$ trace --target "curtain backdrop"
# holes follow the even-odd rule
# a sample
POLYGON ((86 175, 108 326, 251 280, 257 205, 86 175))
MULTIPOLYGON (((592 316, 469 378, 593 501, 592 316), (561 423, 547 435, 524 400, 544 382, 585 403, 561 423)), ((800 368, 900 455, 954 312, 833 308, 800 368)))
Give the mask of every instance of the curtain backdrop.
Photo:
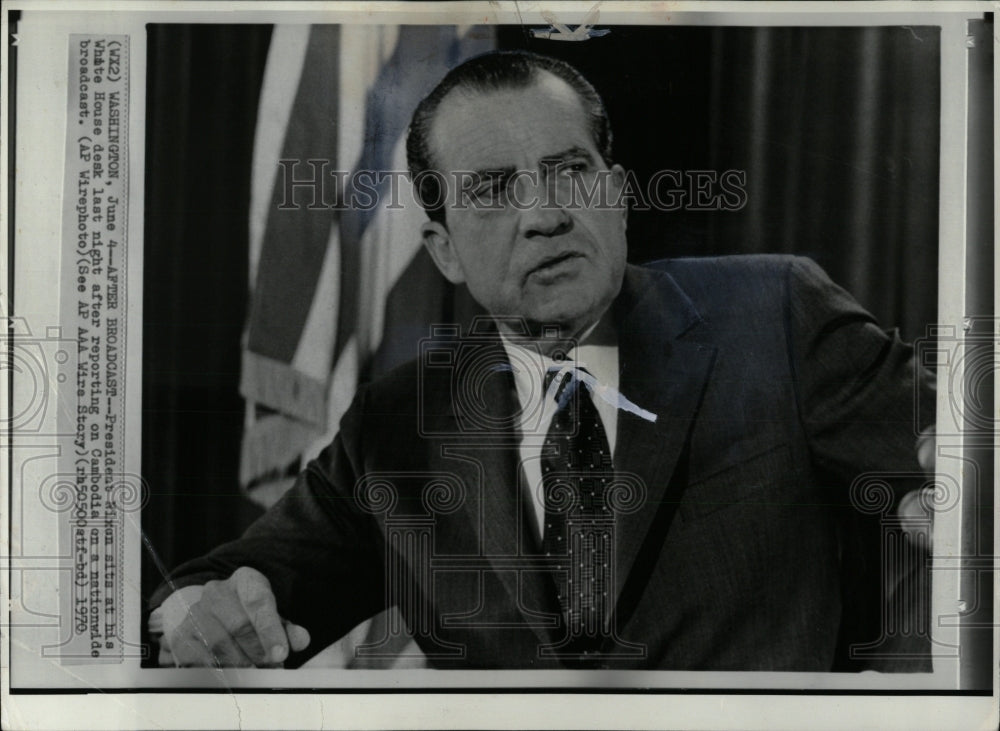
MULTIPOLYGON (((613 28, 610 34, 581 43, 557 43, 532 38, 523 28, 499 28, 495 42, 503 48, 525 47, 567 59, 593 81, 606 101, 616 134, 615 158, 644 182, 658 170, 745 172, 746 204, 736 211, 631 211, 629 260, 639 262, 665 257, 770 252, 810 255, 888 326, 899 325, 908 340, 921 336, 936 311, 938 185, 939 45, 936 30, 924 28, 613 28)), ((272 30, 269 26, 161 26, 149 29, 144 310, 143 471, 151 490, 142 519, 148 547, 143 560, 143 595, 148 598, 166 569, 238 535, 257 512, 239 484, 240 446, 247 411, 239 391, 243 335, 250 311, 248 292, 252 157, 258 108, 272 30)), ((390 281, 380 279, 379 317, 363 321, 370 352, 360 354, 356 374, 363 381, 410 357, 429 323, 476 309, 463 288, 450 288, 418 249, 390 281)), ((374 251, 393 246, 383 235, 374 251)))
POLYGON ((260 84, 271 31, 270 26, 208 26, 150 25, 148 33, 146 178, 144 239, 142 472, 149 485, 149 501, 142 514, 143 537, 142 588, 145 603, 167 570, 239 534, 260 511, 240 493, 237 477, 245 406, 239 392, 241 335, 247 307, 248 208, 251 150, 260 84))

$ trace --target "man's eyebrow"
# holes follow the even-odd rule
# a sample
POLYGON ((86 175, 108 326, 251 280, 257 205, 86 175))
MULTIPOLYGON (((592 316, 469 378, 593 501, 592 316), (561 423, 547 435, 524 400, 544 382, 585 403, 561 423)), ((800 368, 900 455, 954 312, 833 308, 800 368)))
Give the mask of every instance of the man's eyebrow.
POLYGON ((594 162, 594 157, 589 150, 580 146, 573 146, 557 153, 545 156, 542 160, 543 163, 548 162, 556 162, 576 157, 584 158, 589 162, 594 162))
POLYGON ((516 166, 508 166, 504 167, 493 167, 474 170, 471 172, 476 176, 478 180, 488 180, 496 179, 502 181, 512 176, 516 171, 516 166))
MULTIPOLYGON (((553 154, 547 155, 541 159, 542 164, 559 162, 570 158, 579 157, 591 163, 595 162, 594 157, 590 151, 581 146, 573 146, 553 154)), ((502 167, 493 167, 478 169, 470 171, 481 180, 494 179, 502 181, 514 175, 517 170, 516 166, 506 166, 502 167)))

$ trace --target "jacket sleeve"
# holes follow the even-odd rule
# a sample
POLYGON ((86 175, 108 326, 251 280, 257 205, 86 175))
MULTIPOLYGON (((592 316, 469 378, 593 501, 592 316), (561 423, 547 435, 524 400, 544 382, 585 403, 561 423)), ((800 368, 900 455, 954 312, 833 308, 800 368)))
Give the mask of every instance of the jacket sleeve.
POLYGON ((179 566, 155 592, 149 605, 155 609, 176 589, 227 577, 240 566, 254 567, 269 579, 282 617, 307 628, 313 637, 310 647, 314 652, 340 637, 357 624, 385 608, 384 573, 384 542, 372 516, 360 510, 353 496, 358 475, 363 474, 360 459, 360 424, 365 392, 361 390, 341 422, 340 431, 331 444, 301 472, 292 488, 238 539, 218 547, 205 556, 179 566))
POLYGON ((919 431, 934 424, 935 389, 931 374, 916 363, 913 347, 902 342, 896 330, 884 331, 854 299, 836 284, 810 259, 797 258, 790 261, 787 271, 788 317, 787 330, 800 415, 811 446, 813 461, 823 470, 849 483, 865 473, 895 473, 893 502, 921 482, 921 469, 916 458, 916 442, 919 431))

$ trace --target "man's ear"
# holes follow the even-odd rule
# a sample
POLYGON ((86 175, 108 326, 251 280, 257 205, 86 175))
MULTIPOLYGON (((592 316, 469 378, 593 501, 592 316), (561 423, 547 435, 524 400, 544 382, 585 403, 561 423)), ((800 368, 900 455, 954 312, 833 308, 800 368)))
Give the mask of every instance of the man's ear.
POLYGON ((453 284, 459 284, 465 282, 465 274, 456 252, 449 232, 446 226, 436 221, 427 221, 421 228, 423 242, 439 270, 453 284))
MULTIPOLYGON (((611 178, 613 189, 613 194, 616 200, 620 194, 623 188, 626 176, 624 168, 619 164, 615 163, 610 167, 612 174, 611 178)), ((627 228, 628 206, 622 204, 621 211, 623 228, 627 228)))

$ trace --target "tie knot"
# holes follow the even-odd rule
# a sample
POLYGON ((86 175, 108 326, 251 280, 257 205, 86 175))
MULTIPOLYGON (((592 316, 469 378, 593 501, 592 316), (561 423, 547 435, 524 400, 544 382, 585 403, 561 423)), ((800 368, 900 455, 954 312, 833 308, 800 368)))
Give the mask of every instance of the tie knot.
POLYGON ((565 365, 555 365, 548 368, 544 377, 544 383, 543 392, 546 398, 554 398, 562 408, 576 391, 578 384, 593 380, 593 376, 585 368, 565 365))

